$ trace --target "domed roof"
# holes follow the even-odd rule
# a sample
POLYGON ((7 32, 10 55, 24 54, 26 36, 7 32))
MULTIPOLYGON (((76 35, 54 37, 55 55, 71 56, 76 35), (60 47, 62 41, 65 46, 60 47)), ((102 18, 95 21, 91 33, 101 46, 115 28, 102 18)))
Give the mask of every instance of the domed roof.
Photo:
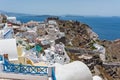
POLYGON ((102 80, 102 78, 98 76, 94 76, 93 79, 94 80, 102 80))
POLYGON ((67 64, 63 65, 55 64, 55 71, 57 80, 92 80, 92 75, 88 67, 82 62, 78 61, 74 61, 74 62, 67 64))

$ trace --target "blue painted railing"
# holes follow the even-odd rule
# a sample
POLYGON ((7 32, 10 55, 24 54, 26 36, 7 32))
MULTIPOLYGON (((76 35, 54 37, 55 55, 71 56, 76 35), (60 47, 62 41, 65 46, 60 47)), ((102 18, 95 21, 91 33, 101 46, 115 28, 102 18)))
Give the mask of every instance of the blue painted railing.
POLYGON ((5 39, 12 38, 12 29, 9 29, 4 35, 4 37, 5 39))
POLYGON ((9 72, 18 73, 29 74, 33 74, 44 75, 48 75, 48 67, 40 66, 34 66, 26 65, 18 64, 8 63, 4 63, 3 66, 5 72, 9 72))

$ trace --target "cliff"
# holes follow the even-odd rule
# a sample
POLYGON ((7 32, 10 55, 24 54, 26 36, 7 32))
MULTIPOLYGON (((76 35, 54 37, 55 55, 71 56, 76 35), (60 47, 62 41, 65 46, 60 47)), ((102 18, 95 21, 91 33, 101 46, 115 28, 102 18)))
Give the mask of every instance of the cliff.
POLYGON ((120 62, 120 40, 109 41, 105 40, 101 40, 99 44, 103 45, 106 49, 106 61, 109 62, 120 62))
POLYGON ((97 49, 92 45, 96 43, 104 47, 105 49, 106 61, 110 62, 114 61, 112 62, 116 61, 115 62, 117 61, 118 62, 120 61, 119 56, 120 58, 120 40, 111 41, 105 40, 99 40, 98 36, 93 30, 92 32, 92 28, 88 25, 77 21, 65 20, 67 21, 63 20, 57 20, 57 21, 60 31, 65 33, 65 38, 63 40, 66 46, 66 47, 75 48, 75 47, 86 50, 89 50, 94 51, 92 50, 97 49))
POLYGON ((58 20, 58 22, 59 28, 61 32, 65 32, 66 37, 65 35, 66 41, 66 46, 76 47, 85 48, 89 48, 91 47, 87 45, 90 44, 92 42, 96 41, 98 39, 98 35, 94 32, 92 30, 87 24, 81 23, 77 21, 72 21, 58 20))
POLYGON ((91 27, 86 24, 75 21, 70 21, 58 20, 57 23, 58 21, 59 28, 61 32, 65 32, 65 37, 66 38, 62 39, 65 43, 67 52, 70 57, 71 61, 79 60, 82 61, 87 64, 87 65, 90 69, 93 74, 102 75, 103 79, 108 80, 119 80, 120 78, 119 74, 120 72, 120 68, 114 65, 120 65, 120 40, 111 41, 105 40, 99 40, 98 35, 94 32, 93 32, 91 27), (100 57, 101 53, 104 57, 105 56, 105 65, 104 62, 100 57), (95 44, 98 44, 97 48, 93 45, 95 44), (97 73, 96 68, 97 68, 100 74, 97 73), (104 53, 101 52, 102 49, 104 49, 104 53), (95 65, 99 65, 99 67, 97 66, 95 65), (80 58, 83 57, 85 58, 80 58), (100 46, 102 47, 99 47, 100 46))

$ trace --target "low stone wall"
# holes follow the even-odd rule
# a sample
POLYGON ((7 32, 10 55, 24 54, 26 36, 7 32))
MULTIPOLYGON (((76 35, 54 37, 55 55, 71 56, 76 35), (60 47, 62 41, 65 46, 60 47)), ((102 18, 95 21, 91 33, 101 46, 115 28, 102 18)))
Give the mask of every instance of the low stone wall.
POLYGON ((87 50, 79 48, 66 48, 68 47, 64 48, 67 49, 65 50, 71 53, 82 54, 92 54, 96 53, 96 52, 89 50, 87 50))

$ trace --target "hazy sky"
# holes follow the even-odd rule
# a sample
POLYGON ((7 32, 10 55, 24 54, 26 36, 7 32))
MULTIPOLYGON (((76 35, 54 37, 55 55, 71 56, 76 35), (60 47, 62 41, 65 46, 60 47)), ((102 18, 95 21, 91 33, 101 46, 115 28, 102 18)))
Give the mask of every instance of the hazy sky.
POLYGON ((33 14, 45 14, 62 15, 68 14, 85 15, 91 15, 108 16, 120 16, 120 0, 0 0, 0 10, 2 10, 12 12, 26 13, 33 14))

